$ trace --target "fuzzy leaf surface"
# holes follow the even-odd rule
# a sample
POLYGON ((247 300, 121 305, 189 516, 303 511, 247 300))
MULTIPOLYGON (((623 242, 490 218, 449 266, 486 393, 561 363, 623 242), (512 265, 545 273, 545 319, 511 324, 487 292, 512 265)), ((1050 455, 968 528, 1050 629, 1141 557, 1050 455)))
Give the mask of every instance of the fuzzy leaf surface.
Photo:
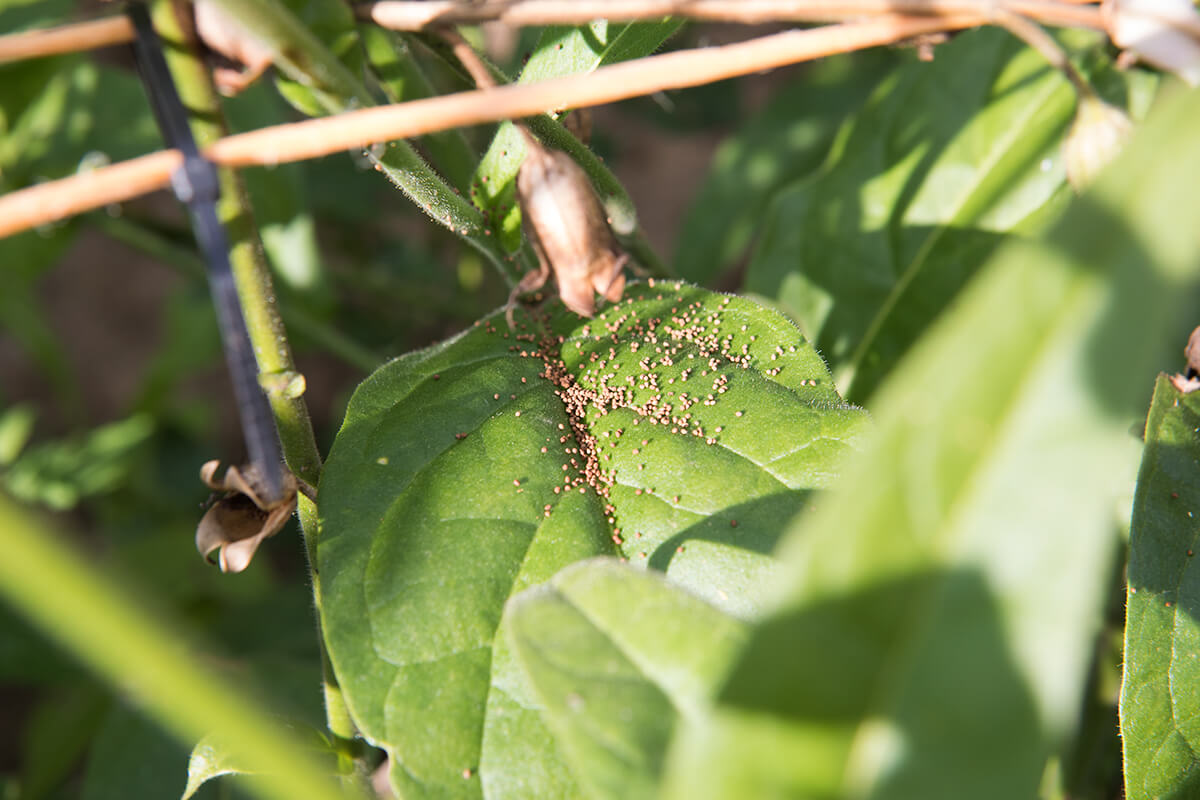
POLYGON ((1191 797, 1200 792, 1200 680, 1197 663, 1200 653, 1200 579, 1194 554, 1198 546, 1193 510, 1200 507, 1200 486, 1196 479, 1196 466, 1200 453, 1195 432, 1200 426, 1200 394, 1179 392, 1165 375, 1159 378, 1146 427, 1146 443, 1135 499, 1129 561, 1124 683, 1121 700, 1122 739, 1124 744, 1126 796, 1132 800, 1191 797))
POLYGON ((623 302, 586 321, 557 306, 536 316, 521 313, 511 333, 498 312, 452 340, 393 361, 364 381, 353 398, 322 477, 318 596, 328 648, 356 721, 365 735, 393 753, 396 786, 411 796, 543 796, 574 791, 523 677, 498 631, 507 598, 576 561, 598 555, 618 555, 660 572, 736 617, 755 612, 775 567, 770 554, 783 522, 801 509, 810 491, 826 486, 865 422, 864 412, 842 403, 819 356, 785 317, 751 302, 674 283, 631 285, 623 302))

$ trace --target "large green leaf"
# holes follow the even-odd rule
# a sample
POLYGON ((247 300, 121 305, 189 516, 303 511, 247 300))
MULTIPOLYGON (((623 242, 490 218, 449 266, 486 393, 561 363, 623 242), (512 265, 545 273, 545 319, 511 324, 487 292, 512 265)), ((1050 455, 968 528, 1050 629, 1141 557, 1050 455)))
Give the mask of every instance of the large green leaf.
POLYGON ((568 563, 599 554, 615 554, 662 572, 728 612, 753 613, 774 567, 769 554, 783 522, 802 507, 807 491, 825 486, 864 420, 862 411, 842 404, 819 357, 784 316, 746 301, 671 282, 630 286, 626 300, 589 322, 558 308, 547 317, 522 315, 511 333, 499 312, 447 343, 396 360, 377 371, 356 391, 322 477, 318 595, 329 652, 357 722, 366 736, 394 754, 394 779, 407 795, 544 795, 562 776, 557 768, 506 769, 503 765, 552 759, 554 750, 509 654, 495 644, 502 610, 510 594, 547 579, 568 563))
MULTIPOLYGON (((600 66, 650 54, 678 29, 680 22, 667 20, 662 22, 618 24, 598 21, 579 27, 549 27, 545 29, 538 44, 521 73, 518 82, 531 82, 591 71, 600 66)), ((471 194, 473 200, 489 218, 504 247, 511 252, 518 249, 521 239, 521 218, 519 205, 515 198, 515 179, 524 157, 525 147, 519 131, 509 122, 502 123, 478 166, 471 194)), ((631 209, 621 207, 627 200, 601 186, 601 195, 617 232, 623 234, 632 233, 637 224, 631 209)), ((536 127, 544 139, 548 124, 541 123, 536 127)))
POLYGON ((1132 800, 1194 797, 1200 790, 1200 727, 1200 679, 1197 662, 1200 651, 1200 581, 1195 570, 1196 527, 1193 512, 1200 497, 1196 466, 1200 452, 1195 433, 1200 426, 1200 394, 1182 394, 1166 376, 1160 376, 1146 427, 1146 445, 1135 498, 1129 567, 1124 681, 1121 702, 1121 718, 1125 757, 1126 796, 1132 800))
POLYGON ((761 624, 725 686, 711 724, 687 730, 672 753, 671 797, 756 796, 916 798, 941 797, 1008 798, 1034 796, 1048 756, 1065 746, 1075 724, 1117 540, 1115 514, 1132 483, 1138 445, 1129 428, 1142 416, 1146 391, 1173 338, 1186 340, 1185 314, 1194 308, 1198 267, 1193 232, 1200 220, 1190 199, 1200 175, 1200 153, 1191 134, 1200 123, 1200 97, 1160 108, 1103 181, 1072 207, 1044 244, 1015 240, 994 258, 907 358, 877 397, 877 434, 823 502, 792 531, 783 550, 790 576, 778 608, 761 624))
POLYGON ((1058 214, 1068 196, 1058 144, 1074 110, 1075 96, 1068 82, 1037 53, 1023 46, 1002 29, 970 32, 939 48, 932 63, 910 63, 885 81, 840 136, 823 171, 787 189, 776 199, 747 276, 746 289, 778 300, 825 355, 846 397, 862 403, 931 321, 945 308, 1007 233, 1033 231, 1058 214))
POLYGON ((744 625, 663 580, 606 558, 567 567, 549 582, 515 597, 508 610, 510 638, 544 715, 563 748, 564 756, 589 796, 621 798, 654 797, 670 736, 678 717, 695 719, 709 702, 709 694, 745 640, 744 625))

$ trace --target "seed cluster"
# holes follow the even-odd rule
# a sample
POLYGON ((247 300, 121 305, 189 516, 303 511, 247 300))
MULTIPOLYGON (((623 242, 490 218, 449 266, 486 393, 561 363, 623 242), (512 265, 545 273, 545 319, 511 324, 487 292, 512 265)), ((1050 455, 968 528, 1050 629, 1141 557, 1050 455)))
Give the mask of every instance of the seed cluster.
MULTIPOLYGON (((680 284, 659 284, 661 294, 627 298, 582 327, 572 340, 550 333, 550 320, 535 317, 536 334, 525 324, 510 332, 505 326, 483 321, 489 332, 514 340, 508 350, 521 357, 541 360, 540 377, 551 383, 566 412, 566 424, 558 423, 558 442, 548 437, 541 451, 562 453, 562 482, 553 489, 555 494, 593 491, 605 501, 604 509, 615 544, 623 544, 631 537, 622 535, 609 494, 617 479, 612 451, 624 441, 633 456, 641 456, 654 437, 647 429, 640 435, 629 426, 649 425, 660 435, 690 436, 716 446, 723 427, 707 428, 698 416, 721 401, 734 371, 749 369, 756 361, 750 350, 757 339, 743 324, 738 332, 724 321, 730 297, 723 297, 715 307, 683 298, 680 284), (633 414, 627 426, 593 432, 595 421, 619 410, 633 414), (651 315, 636 299, 660 301, 651 315)), ((764 373, 776 376, 784 367, 782 356, 794 348, 775 347, 768 357, 773 363, 764 373)), ((637 488, 635 494, 653 493, 652 489, 637 488)), ((549 517, 553 507, 546 503, 544 513, 549 517)), ((745 410, 736 409, 733 416, 742 417, 745 410)), ((672 497, 673 505, 680 505, 680 496, 672 497)), ((636 463, 636 470, 643 470, 646 464, 636 463)))

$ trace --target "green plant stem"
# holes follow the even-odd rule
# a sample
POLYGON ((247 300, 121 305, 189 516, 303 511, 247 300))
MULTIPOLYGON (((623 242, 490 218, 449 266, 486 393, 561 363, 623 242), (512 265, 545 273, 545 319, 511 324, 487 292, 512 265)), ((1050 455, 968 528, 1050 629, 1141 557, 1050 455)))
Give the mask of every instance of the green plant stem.
MULTIPOLYGON (((261 375, 275 375, 295 372, 285 330, 275 307, 275 293, 243 183, 232 169, 219 169, 221 195, 217 210, 230 238, 230 259, 244 316, 261 375)), ((218 99, 205 66, 193 53, 171 3, 166 0, 156 0, 152 7, 154 25, 165 45, 167 60, 183 104, 191 112, 192 132, 202 150, 227 133, 218 99)), ((319 482, 321 460, 303 397, 291 398, 277 392, 268 392, 275 416, 286 461, 294 474, 313 485, 319 482)), ((315 533, 315 524, 311 533, 306 525, 306 538, 315 533)))
POLYGON ((244 777, 259 797, 279 799, 346 800, 333 781, 302 755, 307 749, 260 711, 252 698, 218 680, 183 642, 177 630, 152 617, 141 604, 101 577, 94 567, 60 541, 59 537, 0 493, 0 599, 5 600, 48 635, 145 710, 188 747, 216 730, 228 744, 262 772, 244 777))
MULTIPOLYGON (((374 101, 364 85, 278 0, 211 0, 243 28, 254 33, 255 39, 271 51, 277 67, 289 77, 313 89, 315 96, 328 113, 335 114, 352 108, 373 105, 374 101)), ((404 139, 372 146, 364 153, 382 173, 432 219, 452 231, 481 253, 499 272, 509 286, 515 286, 523 270, 517 259, 507 253, 495 238, 480 211, 445 182, 404 139)))
MULTIPOLYGON (((230 237, 230 257, 243 313, 262 376, 279 376, 295 372, 285 330, 275 307, 275 295, 246 192, 239 177, 231 169, 220 169, 221 197, 217 209, 230 237)), ((154 25, 165 46, 167 60, 183 104, 191 112, 192 132, 201 149, 226 134, 220 105, 207 70, 195 54, 170 0, 156 0, 151 7, 154 25)), ((303 396, 295 397, 284 391, 268 391, 286 462, 298 477, 315 487, 320 481, 321 460, 303 396)), ((347 713, 320 637, 328 725, 333 735, 349 740, 355 736, 355 728, 347 713)), ((299 517, 310 564, 314 563, 318 530, 316 507, 303 493, 298 499, 299 517)))
MULTIPOLYGON (((359 24, 358 29, 368 62, 389 102, 396 103, 433 96, 433 90, 428 78, 412 54, 408 42, 400 35, 371 24, 359 24)), ((461 193, 469 190, 479 156, 474 152, 460 128, 428 134, 421 138, 433 161, 461 193)))
MULTIPOLYGON (((124 217, 112 217, 105 213, 89 214, 89 222, 106 235, 150 255, 163 262, 179 269, 190 277, 200 279, 204 277, 205 265, 195 251, 177 244, 164 234, 124 217)), ((277 307, 286 327, 306 337, 319 347, 349 365, 370 373, 384 361, 379 355, 350 338, 328 323, 295 306, 284 303, 277 307)))
MULTIPOLYGON (((669 276, 672 271, 653 249, 638 223, 636 209, 632 199, 620 181, 595 153, 570 132, 563 124, 549 114, 540 114, 522 120, 545 145, 564 151, 578 163, 588 176, 601 199, 609 218, 610 225, 634 258, 654 275, 669 276)), ((462 75, 465 85, 472 86, 472 82, 440 36, 420 33, 411 35, 411 39, 425 47, 431 54, 440 59, 455 73, 462 75)), ((498 85, 511 82, 507 75, 484 57, 479 56, 498 85)))

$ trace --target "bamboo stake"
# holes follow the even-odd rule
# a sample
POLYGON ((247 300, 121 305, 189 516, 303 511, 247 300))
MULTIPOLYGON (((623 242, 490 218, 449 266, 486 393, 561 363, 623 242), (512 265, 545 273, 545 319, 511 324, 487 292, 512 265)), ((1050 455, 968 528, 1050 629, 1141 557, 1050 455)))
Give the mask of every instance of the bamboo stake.
POLYGON ((111 17, 40 30, 27 31, 0 36, 0 63, 83 51, 131 42, 134 37, 133 27, 125 15, 111 17))
MULTIPOLYGON (((603 67, 591 73, 526 84, 517 84, 365 109, 333 116, 271 127, 221 139, 205 150, 206 157, 223 166, 272 165, 318 157, 349 149, 364 148, 445 129, 523 117, 553 109, 592 106, 669 89, 690 87, 839 53, 889 44, 922 34, 971 27, 986 21, 975 14, 940 18, 892 16, 801 31, 789 31, 735 44, 663 54, 603 67)), ((95 208, 129 199, 164 187, 182 160, 176 151, 163 151, 0 196, 0 238, 95 208)))
POLYGON ((761 24, 775 22, 834 22, 879 15, 942 16, 989 13, 989 9, 1000 6, 1011 13, 1033 17, 1048 25, 1103 28, 1098 9, 1087 0, 1000 0, 991 3, 978 0, 484 0, 478 3, 461 0, 381 0, 357 6, 359 16, 394 30, 421 30, 432 26, 497 21, 514 26, 581 24, 600 19, 621 22, 657 19, 673 16, 697 20, 742 24, 761 24))
MULTIPOLYGON (((389 29, 416 30, 439 25, 500 21, 515 26, 559 24, 583 24, 597 19, 624 22, 675 16, 697 20, 747 24, 775 22, 836 22, 882 15, 935 16, 988 15, 994 8, 1034 19, 1045 25, 1107 30, 1107 22, 1100 8, 1090 0, 891 0, 483 0, 382 0, 357 6, 359 16, 389 29)), ((131 42, 133 31, 123 16, 0 36, 0 63, 85 50, 131 42)), ((1184 22, 1169 20, 1166 24, 1181 25, 1188 33, 1199 35, 1184 22)))

